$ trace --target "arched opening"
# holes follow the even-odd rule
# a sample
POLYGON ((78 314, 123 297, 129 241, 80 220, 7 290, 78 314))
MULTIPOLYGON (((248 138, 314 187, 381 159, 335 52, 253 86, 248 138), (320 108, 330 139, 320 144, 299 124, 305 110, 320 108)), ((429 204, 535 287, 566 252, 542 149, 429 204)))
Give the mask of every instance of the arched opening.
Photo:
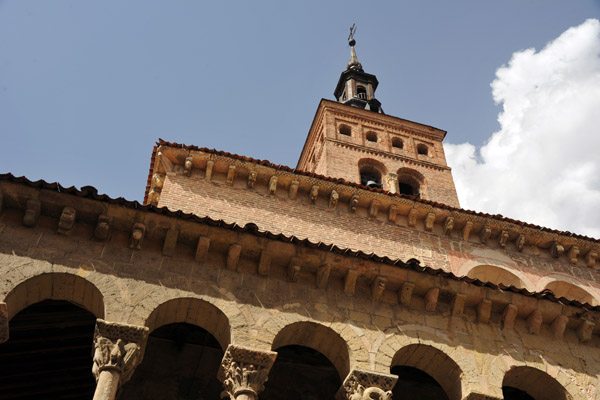
POLYGON ((143 360, 141 364, 137 367, 131 380, 121 388, 118 399, 125 400, 140 400, 144 399, 165 400, 219 399, 223 384, 217 379, 217 374, 224 352, 216 338, 210 333, 204 329, 188 323, 172 323, 160 327, 154 330, 149 336, 143 360))
POLYGON ((417 153, 421 155, 428 155, 429 149, 428 151, 428 146, 427 146, 423 144, 418 144, 417 147, 417 153))
POLYGON ((361 85, 357 85, 357 96, 360 100, 361 99, 367 100, 367 91, 365 87, 361 85))
POLYGON ((457 364, 448 356, 439 350, 431 346, 420 344, 413 344, 399 350, 392 359, 391 373, 400 376, 393 390, 393 400, 399 400, 460 400, 462 396, 461 376, 462 372, 457 364))
POLYGON ((423 175, 416 171, 409 168, 401 168, 397 171, 398 183, 398 192, 401 194, 410 195, 418 197, 421 197, 422 188, 424 183, 424 179, 423 175))
POLYGON ((294 345, 288 345, 274 349, 278 355, 269 375, 269 379, 265 385, 265 390, 260 395, 261 400, 310 400, 333 399, 342 382, 334 365, 320 352, 306 346, 294 345))
POLYGON ((104 318, 104 308, 103 297, 100 291, 91 283, 85 279, 79 276, 65 273, 44 273, 26 280, 18 285, 6 296, 5 301, 8 307, 8 318, 9 320, 20 311, 28 306, 47 299, 61 300, 65 300, 80 306, 89 311, 98 318, 104 318))
POLYGON ((582 303, 587 303, 594 306, 599 304, 593 296, 583 289, 571 283, 559 280, 548 283, 545 288, 552 291, 556 297, 564 297, 570 300, 576 300, 582 303))
POLYGON ((361 159, 358 164, 360 177, 360 183, 365 186, 372 188, 382 188, 382 176, 384 176, 386 172, 385 166, 377 160, 369 159, 361 159))
POLYGON ((483 282, 490 282, 496 284, 502 284, 508 286, 513 286, 519 288, 526 288, 525 284, 519 277, 505 269, 500 267, 489 265, 481 265, 473 268, 467 273, 467 277, 474 279, 478 279, 483 282))
POLYGON ((371 132, 367 132, 366 137, 367 141, 376 143, 377 141, 377 134, 375 132, 369 131, 371 132))
POLYGON ((394 137, 392 140, 392 147, 400 149, 402 149, 404 148, 404 144, 402 139, 397 137, 394 137))
POLYGON ((347 125, 340 125, 338 130, 339 134, 349 136, 351 136, 352 132, 351 127, 347 125))
POLYGON ((560 383, 543 371, 530 367, 521 366, 523 367, 512 367, 505 375, 502 385, 503 394, 505 400, 543 400, 547 399, 558 400, 571 400, 571 397, 560 383))
POLYGON ((285 327, 278 333, 273 341, 272 350, 277 351, 278 355, 270 373, 269 381, 265 384, 265 390, 259 398, 266 400, 285 399, 292 400, 333 399, 343 380, 350 370, 349 353, 348 346, 342 337, 330 328, 316 323, 303 321, 290 324, 285 327))
POLYGON ((10 320, 10 338, 6 343, 0 344, 0 399, 32 399, 36 398, 59 399, 92 399, 97 384, 91 371, 92 365, 93 338, 96 316, 90 312, 68 301, 47 299, 25 307, 10 320))

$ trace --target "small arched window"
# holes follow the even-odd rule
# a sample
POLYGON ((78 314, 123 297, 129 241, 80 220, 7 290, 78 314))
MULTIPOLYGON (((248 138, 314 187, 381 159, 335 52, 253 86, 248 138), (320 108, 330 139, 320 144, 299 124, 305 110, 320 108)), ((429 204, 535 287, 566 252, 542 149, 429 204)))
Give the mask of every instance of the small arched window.
POLYGON ((418 144, 417 147, 417 153, 421 155, 428 155, 428 148, 426 145, 422 144, 418 144))
POLYGON ((414 170, 407 168, 402 168, 397 171, 398 183, 398 190, 400 194, 412 195, 413 196, 420 197, 421 195, 422 186, 424 185, 424 177, 418 172, 414 170))
POLYGON ((367 92, 365 87, 360 85, 358 85, 357 88, 357 96, 360 100, 361 99, 367 100, 367 92))
POLYGON ((366 135, 367 142, 368 141, 377 143, 377 136, 375 132, 368 132, 366 135))
POLYGON ((392 140, 392 147, 396 148, 403 149, 404 146, 403 141, 403 140, 397 137, 394 137, 392 140))
POLYGON ((339 128, 339 133, 342 135, 351 136, 352 131, 350 127, 346 125, 340 125, 339 128))

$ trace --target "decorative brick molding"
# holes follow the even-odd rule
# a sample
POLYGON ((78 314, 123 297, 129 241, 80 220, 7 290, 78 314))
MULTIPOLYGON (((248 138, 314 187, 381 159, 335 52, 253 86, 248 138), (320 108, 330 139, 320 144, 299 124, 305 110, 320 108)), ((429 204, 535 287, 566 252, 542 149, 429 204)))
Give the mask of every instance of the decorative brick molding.
POLYGON ((231 400, 235 400, 242 395, 249 399, 257 399, 259 394, 264 388, 264 383, 267 381, 269 372, 278 354, 272 351, 259 350, 241 346, 233 345, 229 345, 226 351, 217 375, 218 379, 223 382, 224 393, 228 394, 231 400))
POLYGON ((392 400, 392 390, 399 376, 359 369, 354 369, 349 373, 336 395, 336 400, 368 400, 373 399, 388 400, 392 400))

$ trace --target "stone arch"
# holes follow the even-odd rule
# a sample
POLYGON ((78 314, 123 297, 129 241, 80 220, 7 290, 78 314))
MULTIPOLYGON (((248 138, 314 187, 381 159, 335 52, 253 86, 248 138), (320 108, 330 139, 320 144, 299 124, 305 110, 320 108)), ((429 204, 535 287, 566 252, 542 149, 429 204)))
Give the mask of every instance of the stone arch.
POLYGON ((425 177, 419 172, 410 168, 404 167, 397 170, 396 172, 398 179, 398 192, 402 194, 407 194, 416 196, 421 197, 426 194, 426 190, 427 190, 425 177))
POLYGON ((411 344, 400 349, 394 354, 390 367, 401 366, 406 366, 418 369, 426 373, 436 380, 443 389, 450 400, 458 400, 462 399, 462 371, 458 364, 447 354, 433 346, 421 343, 411 344))
POLYGON ((202 328, 215 337, 224 352, 231 341, 231 329, 229 320, 225 314, 218 308, 214 305, 206 301, 196 298, 185 297, 171 299, 166 301, 155 308, 145 321, 145 326, 147 326, 151 332, 162 326, 175 323, 188 323, 202 328))
POLYGON ((539 281, 538 291, 547 290, 551 290, 556 297, 564 297, 570 300, 576 300, 583 303, 588 303, 594 306, 598 305, 599 303, 596 297, 583 288, 582 289, 583 284, 570 277, 559 277, 548 277, 539 281))
POLYGON ((336 332, 332 329, 314 322, 306 321, 299 321, 287 325, 277 333, 272 343, 272 350, 276 350, 281 347, 289 345, 298 345, 307 347, 316 350, 322 354, 335 366, 342 381, 348 374, 350 370, 350 350, 345 340, 336 332))
POLYGON ((27 279, 15 286, 6 296, 4 301, 7 305, 9 320, 19 312, 29 306, 42 301, 50 299, 55 300, 64 300, 80 306, 93 314, 97 318, 104 318, 105 312, 104 297, 98 288, 88 280, 78 275, 60 272, 49 272, 37 275, 27 279))
POLYGON ((491 265, 477 265, 469 270, 466 276, 473 279, 478 279, 484 282, 490 282, 496 284, 502 284, 508 286, 514 286, 518 288, 527 288, 525 282, 518 276, 514 273, 502 267, 491 265))
POLYGON ((527 393, 536 400, 550 399, 559 400, 573 400, 573 398, 561 384, 555 379, 545 372, 533 367, 525 366, 512 366, 505 374, 502 383, 503 388, 507 387, 514 388, 527 393))

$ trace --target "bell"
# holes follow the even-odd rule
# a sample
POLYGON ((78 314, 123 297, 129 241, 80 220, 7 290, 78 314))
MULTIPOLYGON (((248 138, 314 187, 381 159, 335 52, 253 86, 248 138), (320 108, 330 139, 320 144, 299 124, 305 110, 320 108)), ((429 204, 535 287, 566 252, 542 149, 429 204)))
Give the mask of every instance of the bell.
POLYGON ((366 186, 370 188, 379 188, 380 186, 381 185, 377 182, 372 180, 368 180, 366 186))

